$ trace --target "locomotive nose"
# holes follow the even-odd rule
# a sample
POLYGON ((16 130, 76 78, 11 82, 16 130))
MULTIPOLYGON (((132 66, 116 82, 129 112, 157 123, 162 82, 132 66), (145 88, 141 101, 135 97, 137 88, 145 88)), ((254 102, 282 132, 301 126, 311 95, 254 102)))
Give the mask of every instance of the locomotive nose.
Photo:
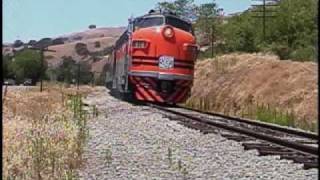
POLYGON ((160 86, 160 91, 163 93, 172 93, 174 89, 174 81, 172 81, 162 80, 162 82, 161 80, 159 84, 160 86))

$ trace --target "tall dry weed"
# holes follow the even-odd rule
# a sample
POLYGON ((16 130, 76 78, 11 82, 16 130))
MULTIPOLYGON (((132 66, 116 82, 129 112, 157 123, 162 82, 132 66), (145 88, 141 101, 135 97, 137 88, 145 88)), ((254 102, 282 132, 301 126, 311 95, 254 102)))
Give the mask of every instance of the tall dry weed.
MULTIPOLYGON (((47 87, 44 92, 40 93, 37 89, 8 91, 6 99, 3 109, 3 179, 74 179, 76 175, 74 170, 80 166, 82 161, 81 156, 86 129, 84 121, 86 116, 74 116, 74 112, 66 105, 71 103, 71 99, 66 97, 73 97, 75 89, 67 89, 61 86, 53 85, 47 87)), ((89 89, 87 89, 77 93, 82 94, 86 94, 89 89)), ((81 102, 81 99, 77 101, 81 102)))

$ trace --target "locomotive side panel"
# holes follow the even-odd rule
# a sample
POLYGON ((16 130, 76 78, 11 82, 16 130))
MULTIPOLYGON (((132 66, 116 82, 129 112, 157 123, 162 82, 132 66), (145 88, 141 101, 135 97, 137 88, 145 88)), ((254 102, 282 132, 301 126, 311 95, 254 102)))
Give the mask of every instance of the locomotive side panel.
POLYGON ((114 84, 113 88, 118 90, 119 92, 123 93, 127 93, 128 75, 129 62, 128 53, 128 35, 126 30, 116 43, 116 47, 114 52, 115 60, 114 59, 115 63, 113 82, 114 84))
POLYGON ((106 75, 105 81, 106 81, 105 83, 107 88, 111 88, 112 87, 113 73, 112 74, 113 70, 113 56, 111 52, 107 57, 106 70, 106 72, 105 77, 106 75))

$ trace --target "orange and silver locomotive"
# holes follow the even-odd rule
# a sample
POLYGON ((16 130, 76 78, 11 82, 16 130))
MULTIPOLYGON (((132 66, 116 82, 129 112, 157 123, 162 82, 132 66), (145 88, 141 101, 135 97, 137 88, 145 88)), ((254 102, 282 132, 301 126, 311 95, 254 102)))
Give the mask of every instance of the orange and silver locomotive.
POLYGON ((115 43, 113 52, 109 57, 107 67, 106 82, 108 87, 115 91, 127 96, 130 96, 138 100, 172 104, 184 102, 190 93, 191 87, 193 83, 194 66, 197 56, 198 48, 191 24, 172 13, 168 12, 158 12, 151 10, 148 14, 129 20, 129 24, 127 29, 115 43))

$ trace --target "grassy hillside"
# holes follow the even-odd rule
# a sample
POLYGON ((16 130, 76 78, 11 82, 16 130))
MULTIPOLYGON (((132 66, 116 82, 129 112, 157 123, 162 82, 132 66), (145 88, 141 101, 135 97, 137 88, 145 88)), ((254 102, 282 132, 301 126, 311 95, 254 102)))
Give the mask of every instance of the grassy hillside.
POLYGON ((249 54, 231 54, 215 57, 217 58, 200 61, 196 64, 195 79, 191 95, 187 102, 187 105, 196 108, 210 111, 221 112, 226 114, 247 117, 276 123, 284 125, 294 126, 310 130, 314 130, 317 122, 317 100, 318 96, 317 81, 317 64, 313 62, 294 62, 289 60, 281 61, 275 55, 249 54))

